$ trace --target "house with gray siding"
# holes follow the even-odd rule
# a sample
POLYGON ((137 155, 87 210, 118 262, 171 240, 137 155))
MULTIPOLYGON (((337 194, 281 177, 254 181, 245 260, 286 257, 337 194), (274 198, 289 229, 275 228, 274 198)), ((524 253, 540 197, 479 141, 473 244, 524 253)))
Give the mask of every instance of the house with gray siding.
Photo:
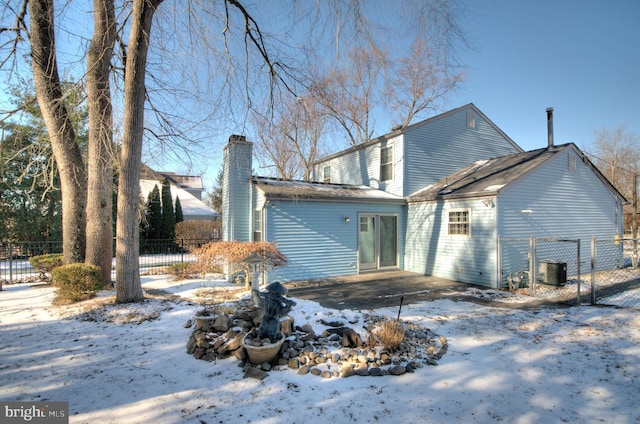
POLYGON ((622 205, 625 200, 573 143, 525 152, 474 105, 469 104, 321 159, 314 166, 315 182, 281 180, 252 174, 252 144, 240 136, 232 136, 224 150, 223 195, 223 238, 227 240, 276 242, 290 263, 285 267, 268 271, 267 281, 287 281, 342 276, 384 270, 403 270, 492 287, 504 287, 504 279, 499 249, 499 239, 513 237, 569 237, 585 239, 584 246, 593 237, 613 237, 622 233, 622 205))

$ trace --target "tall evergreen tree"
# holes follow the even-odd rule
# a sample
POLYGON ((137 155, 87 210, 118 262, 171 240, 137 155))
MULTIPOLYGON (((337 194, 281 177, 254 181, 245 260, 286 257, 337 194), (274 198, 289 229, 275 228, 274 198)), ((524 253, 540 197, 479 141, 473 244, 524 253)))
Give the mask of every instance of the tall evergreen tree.
POLYGON ((163 179, 161 195, 162 201, 162 226, 161 239, 173 240, 175 236, 175 225, 176 221, 173 206, 173 201, 170 188, 170 184, 167 178, 163 179))
POLYGON ((176 198, 175 205, 175 223, 183 222, 184 218, 180 200, 177 196, 176 198))
POLYGON ((214 188, 212 193, 209 193, 209 203, 212 208, 220 213, 222 212, 222 195, 223 177, 224 171, 222 167, 217 175, 216 180, 216 185, 214 188))
POLYGON ((160 191, 156 184, 149 195, 147 205, 147 238, 153 240, 162 238, 162 213, 160 191))
MULTIPOLYGON (((9 239, 17 241, 43 241, 62 240, 62 205, 59 175, 53 155, 46 126, 38 103, 35 99, 34 88, 26 81, 9 87, 9 101, 17 109, 21 110, 20 114, 0 122, 0 127, 3 136, 0 142, 0 239, 9 239)), ((85 97, 83 85, 70 81, 61 83, 64 98, 81 152, 85 153, 87 146, 87 108, 81 99, 85 97)))
POLYGON ((5 135, 0 141, 0 239, 18 241, 45 241, 62 239, 62 223, 61 198, 57 173, 46 155, 38 154, 42 146, 48 142, 43 140, 42 134, 46 137, 46 131, 35 127, 12 124, 0 126, 5 135))

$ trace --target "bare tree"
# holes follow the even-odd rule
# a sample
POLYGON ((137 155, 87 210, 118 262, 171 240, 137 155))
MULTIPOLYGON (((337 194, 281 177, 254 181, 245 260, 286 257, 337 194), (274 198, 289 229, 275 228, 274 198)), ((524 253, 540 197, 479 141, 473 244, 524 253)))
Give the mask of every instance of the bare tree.
MULTIPOLYGON (((637 182, 636 178, 640 171, 640 135, 627 131, 626 126, 620 126, 613 129, 602 129, 594 131, 594 143, 590 153, 594 160, 594 163, 617 189, 630 201, 634 198, 634 187, 637 182)), ((626 217, 632 217, 634 212, 634 205, 631 203, 624 206, 626 217)), ((626 222, 627 227, 630 222, 626 222)))
MULTIPOLYGON (((146 140, 185 140, 189 125, 196 126, 198 122, 189 120, 187 111, 178 109, 188 102, 164 100, 170 96, 157 96, 159 88, 168 81, 178 87, 173 98, 188 95, 201 101, 206 98, 200 84, 191 92, 187 89, 186 72, 177 73, 174 66, 179 63, 199 75, 218 75, 217 71, 225 72, 221 78, 212 78, 204 84, 221 86, 230 111, 225 117, 245 128, 247 111, 261 104, 272 109, 279 95, 296 96, 293 86, 303 80, 297 66, 302 54, 295 36, 301 32, 290 31, 273 36, 270 31, 264 32, 254 17, 268 10, 252 4, 250 10, 239 0, 181 4, 177 4, 173 22, 184 24, 195 31, 172 31, 163 25, 164 40, 154 32, 154 46, 164 53, 176 53, 189 44, 194 53, 182 62, 152 54, 153 70, 147 67, 151 24, 161 0, 135 0, 123 3, 122 14, 127 21, 119 24, 130 29, 128 39, 121 35, 119 51, 124 63, 124 80, 121 87, 116 85, 116 102, 123 102, 123 132, 120 159, 116 261, 117 302, 128 302, 142 300, 138 263, 139 177, 143 145, 145 107, 153 113, 147 115, 146 140), (278 36, 286 40, 278 44, 278 36)), ((374 133, 369 111, 378 106, 380 82, 387 60, 382 43, 376 42, 376 34, 388 35, 366 12, 378 4, 361 7, 365 0, 347 0, 299 6, 308 11, 307 17, 326 21, 328 16, 335 17, 333 36, 337 60, 342 57, 342 45, 352 46, 352 62, 359 65, 354 71, 343 65, 329 67, 328 79, 307 86, 336 99, 336 103, 344 109, 333 117, 345 130, 352 145, 365 141, 374 133)), ((32 47, 34 76, 40 100, 54 112, 47 124, 56 158, 60 154, 61 174, 69 172, 68 165, 83 163, 70 149, 56 151, 56 145, 78 148, 59 102, 60 95, 55 46, 53 38, 53 0, 32 0, 28 8, 32 25, 30 39, 40 37, 32 47)), ((96 21, 91 47, 95 49, 87 62, 87 78, 96 78, 96 84, 90 95, 101 115, 92 115, 92 143, 101 140, 101 145, 92 150, 90 164, 97 160, 104 165, 110 115, 106 101, 107 86, 101 78, 111 53, 110 10, 114 0, 96 0, 94 10, 96 21)), ((84 212, 90 211, 90 220, 102 220, 94 207, 105 205, 102 194, 86 209, 86 180, 82 166, 66 184, 63 177, 63 206, 80 206, 80 214, 72 214, 78 234, 84 236, 84 212), (65 191, 66 186, 79 188, 81 192, 65 191)), ((290 148, 299 158, 302 178, 307 178, 319 136, 308 130, 300 131, 309 119, 300 115, 293 125, 284 126, 290 148)), ((16 16, 14 27, 0 28, 0 32, 15 32, 14 40, 0 43, 3 48, 11 50, 14 56, 23 34, 30 34, 26 27, 27 0, 15 0, 16 7, 4 7, 16 16)), ((412 2, 414 15, 433 15, 444 2, 436 0, 412 2)), ((106 183, 109 168, 91 167, 92 181, 106 183)), ((338 111, 338 107, 325 102, 321 116, 338 111)), ((412 27, 407 19, 408 26, 423 34, 423 26, 412 27)), ((434 26, 439 34, 446 34, 442 26, 434 26)), ((85 244, 76 240, 73 246, 81 249, 85 244)), ((306 26, 307 20, 292 22, 292 29, 300 22, 306 26)), ((387 10, 395 10, 396 5, 388 3, 387 10)), ((73 233, 64 243, 75 241, 73 233)), ((307 105, 315 105, 314 100, 304 100, 307 105)), ((99 221, 91 231, 101 229, 99 221)), ((290 10, 283 6, 274 10, 290 10)))
POLYGON ((255 129, 255 138, 258 143, 258 149, 259 155, 264 157, 266 163, 272 163, 278 177, 285 179, 301 179, 305 181, 311 181, 312 177, 313 165, 323 150, 322 141, 328 118, 319 108, 317 103, 308 98, 287 96, 281 99, 274 107, 274 113, 266 117, 256 113, 252 122, 255 129))
POLYGON ((412 43, 409 54, 401 58, 390 66, 389 72, 390 76, 385 81, 385 96, 400 125, 404 127, 408 125, 419 115, 423 112, 436 112, 442 105, 443 98, 456 88, 463 79, 464 73, 450 68, 443 57, 438 56, 437 51, 432 44, 423 39, 419 38, 412 43))
POLYGON ((290 145, 285 134, 281 133, 278 122, 274 122, 275 118, 268 116, 266 117, 258 113, 253 113, 252 124, 254 129, 257 146, 256 152, 261 162, 268 164, 267 167, 273 168, 277 177, 285 179, 295 179, 299 169, 299 162, 294 150, 290 145))
POLYGON ((348 62, 342 67, 333 69, 326 76, 318 78, 311 86, 310 92, 315 101, 322 107, 323 113, 333 118, 346 135, 349 142, 352 146, 368 141, 373 134, 372 112, 377 103, 376 88, 378 84, 378 79, 386 64, 386 56, 380 51, 363 49, 356 47, 347 53, 348 62))
POLYGON ((124 125, 122 146, 120 156, 120 169, 118 191, 118 205, 116 235, 116 303, 140 302, 144 300, 144 294, 141 285, 139 271, 139 213, 141 156, 144 129, 145 73, 153 15, 162 0, 133 0, 130 34, 125 70, 124 103, 124 125))
POLYGON ((63 93, 58 72, 54 31, 54 19, 53 0, 30 0, 29 5, 31 57, 34 82, 37 98, 48 132, 53 153, 56 160, 61 182, 63 221, 63 247, 65 263, 84 261, 85 245, 87 182, 81 153, 78 146, 75 133, 63 100, 63 93))
POLYGON ((89 124, 89 137, 87 163, 88 185, 86 231, 87 242, 85 262, 99 266, 102 271, 102 280, 105 287, 111 283, 111 276, 113 244, 112 220, 113 178, 113 138, 112 105, 110 86, 111 64, 116 33, 116 25, 113 0, 94 0, 94 33, 87 56, 87 81, 89 124))

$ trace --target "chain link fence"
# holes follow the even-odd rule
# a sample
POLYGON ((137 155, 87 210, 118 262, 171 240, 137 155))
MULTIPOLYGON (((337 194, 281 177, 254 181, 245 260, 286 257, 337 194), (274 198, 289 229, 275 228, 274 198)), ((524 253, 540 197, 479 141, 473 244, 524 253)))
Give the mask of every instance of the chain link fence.
MULTIPOLYGON (((29 264, 29 258, 46 254, 62 253, 62 242, 0 242, 0 288, 2 283, 8 284, 36 280, 40 274, 29 264)), ((183 239, 179 240, 140 240, 140 274, 156 274, 165 273, 169 266, 178 263, 195 261, 195 257, 192 253, 193 250, 207 243, 218 241, 218 239, 183 239)), ((111 268, 115 271, 115 259, 111 268)))
POLYGON ((500 288, 527 295, 579 304, 584 303, 610 305, 629 307, 640 307, 640 270, 637 266, 637 253, 640 241, 629 239, 591 240, 586 246, 579 240, 540 238, 501 238, 499 243, 501 283, 500 288))
POLYGON ((581 280, 579 276, 585 264, 580 261, 580 240, 549 238, 531 238, 501 238, 499 242, 500 260, 500 274, 502 278, 500 288, 540 298, 561 298, 568 299, 573 298, 577 300, 581 293, 581 280))
POLYGON ((592 284, 591 304, 596 304, 626 307, 640 307, 640 270, 637 266, 637 250, 639 241, 635 239, 621 239, 597 240, 593 239, 592 244, 592 254, 593 262, 589 280, 592 284))

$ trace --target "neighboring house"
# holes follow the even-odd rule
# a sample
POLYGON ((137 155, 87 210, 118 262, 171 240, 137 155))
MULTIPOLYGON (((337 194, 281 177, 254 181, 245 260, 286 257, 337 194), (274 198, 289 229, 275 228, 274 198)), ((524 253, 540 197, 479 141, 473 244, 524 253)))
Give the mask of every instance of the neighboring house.
POLYGON ((252 175, 252 143, 233 135, 224 150, 223 205, 223 239, 240 241, 263 240, 276 242, 289 261, 289 266, 267 272, 267 279, 285 281, 350 275, 378 270, 399 269, 493 287, 503 287, 505 276, 500 273, 498 246, 500 237, 570 237, 583 239, 583 250, 592 236, 611 238, 622 233, 622 205, 625 200, 574 144, 569 144, 525 152, 473 105, 469 104, 322 159, 314 165, 318 182, 287 181, 252 175))
POLYGON ((156 184, 161 191, 163 182, 165 178, 169 180, 171 193, 175 205, 176 198, 180 198, 180 203, 183 213, 184 220, 208 220, 215 221, 220 219, 220 213, 212 208, 201 200, 203 189, 202 178, 198 176, 189 176, 177 175, 171 172, 158 172, 143 164, 141 169, 140 184, 141 195, 146 200, 156 184))

